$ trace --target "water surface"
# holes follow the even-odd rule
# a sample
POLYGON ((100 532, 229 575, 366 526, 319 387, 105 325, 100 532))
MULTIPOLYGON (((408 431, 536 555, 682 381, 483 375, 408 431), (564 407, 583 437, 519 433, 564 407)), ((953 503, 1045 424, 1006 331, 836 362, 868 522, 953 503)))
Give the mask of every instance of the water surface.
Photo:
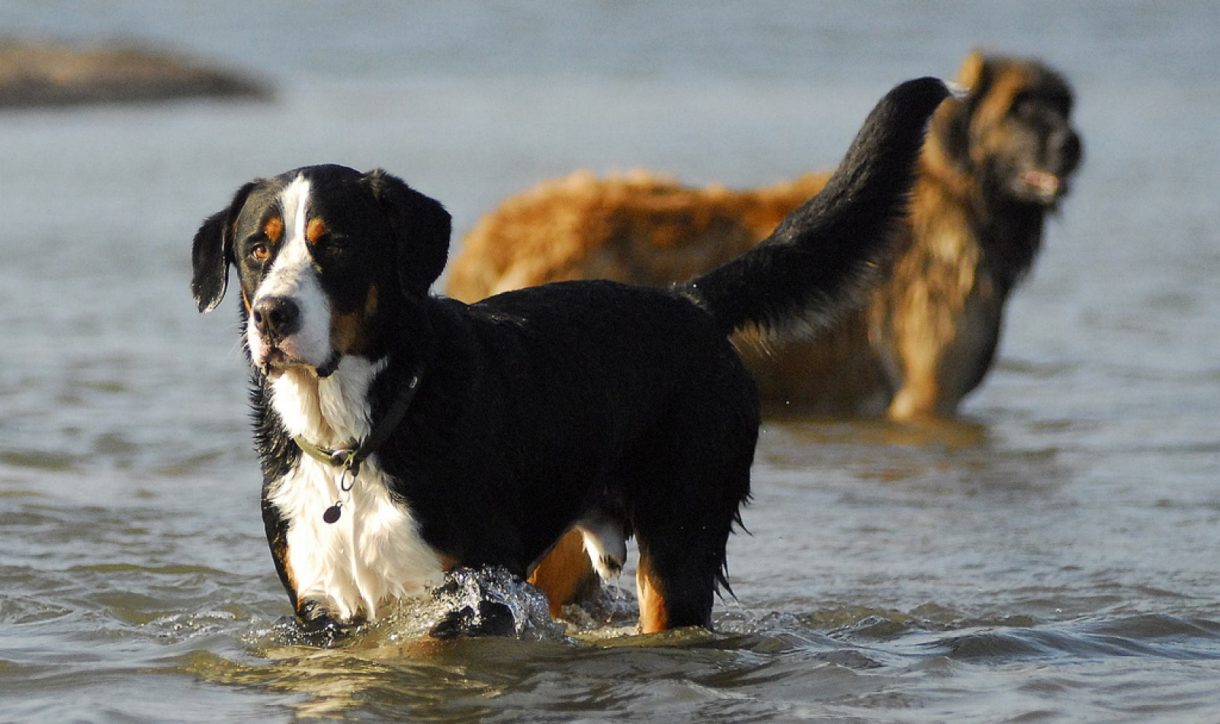
POLYGON ((13 33, 75 37, 134 36, 264 75, 278 90, 274 103, 188 103, 0 115, 0 332, 0 515, 0 718, 18 720, 287 720, 298 716, 529 720, 630 718, 717 721, 851 718, 888 721, 1001 720, 1210 720, 1220 702, 1220 566, 1220 422, 1220 249, 1213 204, 1220 164, 1214 124, 1220 110, 1220 13, 1207 2, 1152 6, 1054 2, 931 4, 763 2, 717 7, 671 3, 581 4, 186 4, 123 0, 100 6, 63 2, 0 5, 0 26, 13 33), (761 183, 834 164, 869 107, 895 81, 929 73, 949 75, 972 46, 1044 56, 1074 81, 1087 162, 1031 278, 1013 302, 997 368, 956 422, 927 426, 807 420, 768 421, 761 437, 748 530, 729 544, 735 597, 716 605, 716 631, 634 636, 629 593, 564 634, 540 625, 519 640, 421 641, 415 608, 334 648, 307 645, 276 624, 288 611, 260 532, 257 467, 246 430, 244 373, 232 300, 207 318, 196 315, 187 287, 192 233, 246 179, 321 160, 389 169, 448 205, 461 231, 506 194, 570 169, 661 168, 695 182, 761 183))

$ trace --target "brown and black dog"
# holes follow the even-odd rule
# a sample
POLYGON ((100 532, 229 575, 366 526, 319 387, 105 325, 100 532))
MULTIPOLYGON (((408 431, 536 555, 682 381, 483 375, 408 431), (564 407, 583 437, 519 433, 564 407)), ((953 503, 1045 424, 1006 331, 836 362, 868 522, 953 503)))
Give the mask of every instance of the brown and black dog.
MULTIPOLYGON (((953 415, 963 397, 979 384, 991 366, 999 338, 1005 302, 1039 251, 1046 215, 1057 207, 1082 156, 1081 143, 1070 122, 1072 92, 1063 77, 1043 64, 1029 59, 974 54, 963 63, 957 81, 969 90, 965 100, 945 103, 935 115, 921 158, 903 243, 865 306, 813 340, 769 338, 750 345, 748 330, 735 340, 757 380, 767 413, 834 414, 884 414, 893 419, 953 415)), ((645 173, 602 180, 582 171, 514 196, 477 222, 451 267, 447 292, 469 302, 504 291, 558 280, 602 278, 661 286, 688 279, 740 255, 768 235, 785 215, 823 188, 830 174, 813 174, 767 187, 736 192, 720 186, 693 188, 645 173)))

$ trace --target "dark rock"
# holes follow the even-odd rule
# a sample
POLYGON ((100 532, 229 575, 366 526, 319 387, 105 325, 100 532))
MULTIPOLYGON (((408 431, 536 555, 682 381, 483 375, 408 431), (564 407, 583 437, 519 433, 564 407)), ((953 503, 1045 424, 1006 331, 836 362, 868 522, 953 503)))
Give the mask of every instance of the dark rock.
POLYGON ((0 109, 9 109, 90 104, 146 102, 203 97, 217 98, 268 99, 271 90, 260 81, 233 71, 209 67, 180 56, 124 44, 76 45, 54 42, 0 40, 0 109))

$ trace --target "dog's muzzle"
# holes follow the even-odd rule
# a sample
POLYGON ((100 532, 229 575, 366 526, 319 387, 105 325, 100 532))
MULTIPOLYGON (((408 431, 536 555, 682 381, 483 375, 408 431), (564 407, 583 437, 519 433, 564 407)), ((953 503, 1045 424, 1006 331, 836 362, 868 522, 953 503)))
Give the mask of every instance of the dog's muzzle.
POLYGON ((259 341, 256 361, 266 374, 271 374, 276 370, 291 367, 312 367, 321 379, 335 373, 342 355, 332 350, 321 364, 303 356, 297 346, 299 340, 293 337, 302 331, 304 325, 302 308, 299 303, 290 297, 278 295, 267 295, 257 299, 251 308, 250 319, 259 341))

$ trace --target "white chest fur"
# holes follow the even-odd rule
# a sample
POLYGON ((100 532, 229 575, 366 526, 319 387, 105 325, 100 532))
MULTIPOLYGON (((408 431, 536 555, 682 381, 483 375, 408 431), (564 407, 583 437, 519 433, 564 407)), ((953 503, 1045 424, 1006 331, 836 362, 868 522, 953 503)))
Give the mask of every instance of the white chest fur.
MULTIPOLYGON (((409 507, 391 499, 386 477, 375 454, 362 464, 358 478, 345 498, 340 519, 331 525, 322 519, 323 512, 340 498, 339 469, 304 455, 289 473, 274 484, 268 494, 287 522, 287 564, 300 601, 316 600, 339 619, 349 619, 360 614, 374 620, 386 603, 398 598, 416 595, 441 582, 443 571, 436 552, 424 542, 409 507)), ((370 428, 367 396, 368 385, 384 365, 347 356, 334 374, 322 381, 304 373, 286 373, 273 383, 273 403, 290 435, 302 435, 320 445, 336 446, 366 437, 370 428)))

